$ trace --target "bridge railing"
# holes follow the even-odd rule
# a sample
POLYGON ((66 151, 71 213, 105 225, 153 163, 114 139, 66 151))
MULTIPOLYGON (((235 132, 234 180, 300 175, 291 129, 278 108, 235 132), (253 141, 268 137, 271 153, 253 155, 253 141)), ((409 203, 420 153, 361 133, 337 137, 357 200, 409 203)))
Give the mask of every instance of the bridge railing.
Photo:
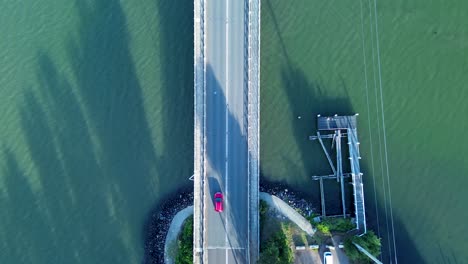
POLYGON ((203 207, 204 209, 203 201, 204 193, 203 188, 205 139, 204 138, 205 119, 204 92, 205 81, 204 44, 204 0, 194 0, 194 90, 194 176, 194 250, 193 259, 195 264, 203 263, 203 222, 204 216, 203 207))
POLYGON ((259 221, 258 217, 259 163, 260 127, 260 13, 261 11, 260 0, 248 0, 247 9, 247 51, 248 69, 247 73, 248 97, 248 114, 248 134, 249 164, 248 170, 249 174, 250 188, 249 193, 250 213, 250 231, 249 235, 250 243, 250 251, 251 263, 255 263, 258 258, 259 250, 259 221))

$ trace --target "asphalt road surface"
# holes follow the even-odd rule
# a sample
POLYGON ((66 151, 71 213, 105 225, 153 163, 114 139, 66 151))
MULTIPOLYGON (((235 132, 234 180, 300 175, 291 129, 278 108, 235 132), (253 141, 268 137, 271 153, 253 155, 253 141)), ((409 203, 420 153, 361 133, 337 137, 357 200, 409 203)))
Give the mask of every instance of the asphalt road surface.
POLYGON ((245 49, 245 30, 244 17, 245 5, 244 1, 232 0, 207 0, 205 7, 205 19, 206 23, 205 34, 205 61, 206 65, 205 112, 206 158, 205 169, 205 198, 204 202, 205 220, 204 233, 205 231, 204 252, 208 258, 208 263, 218 264, 223 263, 249 263, 249 212, 248 197, 249 193, 247 131, 247 97, 245 49), (224 194, 224 211, 220 213, 214 211, 213 194, 220 191, 224 194))

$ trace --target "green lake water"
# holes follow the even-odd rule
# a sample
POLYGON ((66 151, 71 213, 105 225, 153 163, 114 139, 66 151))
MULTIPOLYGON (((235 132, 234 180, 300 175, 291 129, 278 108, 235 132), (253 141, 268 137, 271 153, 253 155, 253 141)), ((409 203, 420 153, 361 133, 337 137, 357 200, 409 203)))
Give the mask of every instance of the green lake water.
MULTIPOLYGON (((468 140, 463 134, 467 127, 468 105, 465 101, 468 96, 468 37, 467 2, 463 1, 377 1, 377 10, 373 0, 351 1, 284 1, 264 0, 262 4, 261 119, 262 173, 267 179, 284 181, 318 199, 318 183, 309 180, 309 176, 331 173, 319 143, 307 141, 307 136, 316 132, 315 114, 347 114, 358 113, 358 133, 361 144, 361 165, 364 175, 364 185, 369 225, 382 236, 383 263, 395 262, 395 244, 399 263, 468 263, 467 214, 466 208, 468 179, 468 165, 466 161, 468 140)), ((336 181, 324 186, 329 192, 327 200, 331 207, 340 199, 336 181)))
POLYGON ((0 263, 142 263, 144 253, 145 223, 162 198, 179 188, 190 185, 189 177, 193 174, 193 3, 186 1, 77 1, 40 1, 3 1, 0 18, 2 37, 0 44, 0 250, 0 263))
MULTIPOLYGON (((0 52, 0 263, 141 263, 144 255, 145 223, 162 198, 181 187, 189 186, 188 178, 193 170, 193 1, 56 1, 40 0, 28 3, 7 0, 2 3, 0 20, 2 31, 0 52)), ((466 195, 468 165, 465 161, 468 139, 462 135, 467 127, 468 104, 463 101, 468 97, 467 80, 468 23, 464 1, 378 1, 374 10, 374 0, 350 1, 264 0, 262 4, 261 129, 261 167, 263 178, 273 181, 284 181, 318 201, 318 185, 308 177, 329 172, 318 142, 307 141, 307 136, 315 133, 315 115, 359 113, 358 123, 369 225, 382 236, 384 263, 395 262, 395 250, 400 263, 467 263, 468 255, 466 195)), ((332 182, 326 184, 330 211, 340 199, 337 186, 332 182)))

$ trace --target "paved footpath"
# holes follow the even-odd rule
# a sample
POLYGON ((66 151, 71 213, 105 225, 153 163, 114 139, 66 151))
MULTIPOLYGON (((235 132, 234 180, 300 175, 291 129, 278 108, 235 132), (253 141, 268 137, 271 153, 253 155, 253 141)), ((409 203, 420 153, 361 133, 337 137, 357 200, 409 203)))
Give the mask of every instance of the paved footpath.
POLYGON ((298 227, 305 231, 308 235, 313 236, 316 230, 312 226, 308 220, 301 215, 293 208, 279 198, 273 195, 264 192, 260 192, 259 197, 260 199, 265 201, 269 206, 277 210, 291 221, 298 225, 298 227))
POLYGON ((169 228, 166 238, 165 243, 165 249, 164 256, 166 264, 174 264, 174 257, 173 253, 176 252, 177 242, 177 237, 180 232, 184 222, 187 218, 193 215, 193 206, 189 206, 184 209, 178 212, 174 217, 169 228))

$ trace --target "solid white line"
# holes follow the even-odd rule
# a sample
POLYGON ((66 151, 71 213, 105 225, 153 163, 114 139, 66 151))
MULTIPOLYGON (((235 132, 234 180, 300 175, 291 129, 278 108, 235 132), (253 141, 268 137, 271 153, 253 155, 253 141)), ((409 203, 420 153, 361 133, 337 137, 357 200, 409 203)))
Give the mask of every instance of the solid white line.
POLYGON ((383 134, 385 154, 387 178, 389 197, 390 212, 391 218, 392 227, 393 243, 395 256, 395 263, 398 263, 397 258, 395 235, 394 228, 393 213, 391 197, 391 193, 389 173, 388 158, 386 138, 385 123, 384 112, 382 84, 381 65, 380 57, 379 40, 378 30, 377 9, 377 5, 376 0, 374 0, 374 12, 375 16, 374 16, 376 28, 377 50, 378 65, 379 73, 380 94, 381 100, 381 112, 382 118, 383 134))
MULTIPOLYGON (((226 90, 225 94, 226 102, 226 127, 225 150, 225 157, 226 161, 225 168, 225 200, 228 200, 228 151, 229 147, 228 143, 229 137, 228 139, 229 127, 228 121, 229 115, 229 102, 228 104, 229 96, 229 71, 228 67, 229 57, 228 53, 229 45, 229 39, 228 35, 229 25, 229 0, 226 0, 226 15, 225 38, 226 44, 225 50, 226 58, 225 73, 226 77, 225 86, 226 90)), ((225 231, 226 229, 225 238, 225 244, 227 248, 229 242, 228 238, 229 228, 228 215, 225 218, 225 231)), ((228 249, 226 249, 226 259, 225 263, 228 263, 228 249)))
MULTIPOLYGON (((247 128, 243 127, 243 131, 248 131, 246 132, 247 138, 247 183, 248 187, 247 196, 247 246, 248 250, 247 255, 247 260, 250 264, 250 230, 251 226, 250 221, 250 199, 251 187, 250 183, 251 179, 250 170, 249 139, 250 135, 249 134, 249 117, 248 119, 249 113, 249 104, 247 104, 247 117, 242 114, 242 124, 245 125, 244 118, 247 118, 247 128)), ((244 2, 244 13, 243 17, 245 21, 246 18, 248 20, 243 22, 244 26, 246 22, 249 23, 247 27, 247 50, 251 49, 250 48, 250 29, 251 31, 250 23, 250 6, 251 0, 244 2), (249 12, 245 13, 246 8, 249 12)), ((250 93, 250 83, 247 79, 247 97, 249 101, 250 93)), ((249 57, 247 57, 247 76, 250 76, 250 70, 249 57)), ((245 62, 245 53, 244 53, 243 57, 245 62)), ((245 71, 243 71, 243 75, 245 78, 245 71)), ((244 47, 243 52, 245 52, 245 48, 244 47)), ((245 83, 243 79, 243 84, 245 83)), ((245 90, 246 87, 243 86, 245 90)), ((250 54, 247 55, 250 56, 250 54)))
POLYGON ((218 246, 210 246, 208 247, 207 248, 207 249, 212 250, 220 249, 227 250, 245 250, 245 248, 241 247, 234 247, 218 246))
MULTIPOLYGON (((202 184, 201 192, 202 192, 202 202, 201 216, 203 225, 201 237, 201 246, 205 247, 207 243, 207 230, 203 227, 207 227, 207 210, 205 200, 207 196, 207 192, 205 189, 206 185, 205 181, 206 177, 206 157, 205 159, 206 151, 206 130, 207 132, 206 123, 206 68, 206 52, 207 48, 206 25, 206 9, 205 11, 206 4, 206 0, 202 0, 203 20, 203 25, 202 29, 203 41, 203 47, 201 47, 201 52, 203 55, 203 117, 203 144, 202 148, 203 152, 202 163, 203 174, 201 178, 202 184)), ((208 258, 207 254, 203 250, 202 261, 206 258, 208 258)))

